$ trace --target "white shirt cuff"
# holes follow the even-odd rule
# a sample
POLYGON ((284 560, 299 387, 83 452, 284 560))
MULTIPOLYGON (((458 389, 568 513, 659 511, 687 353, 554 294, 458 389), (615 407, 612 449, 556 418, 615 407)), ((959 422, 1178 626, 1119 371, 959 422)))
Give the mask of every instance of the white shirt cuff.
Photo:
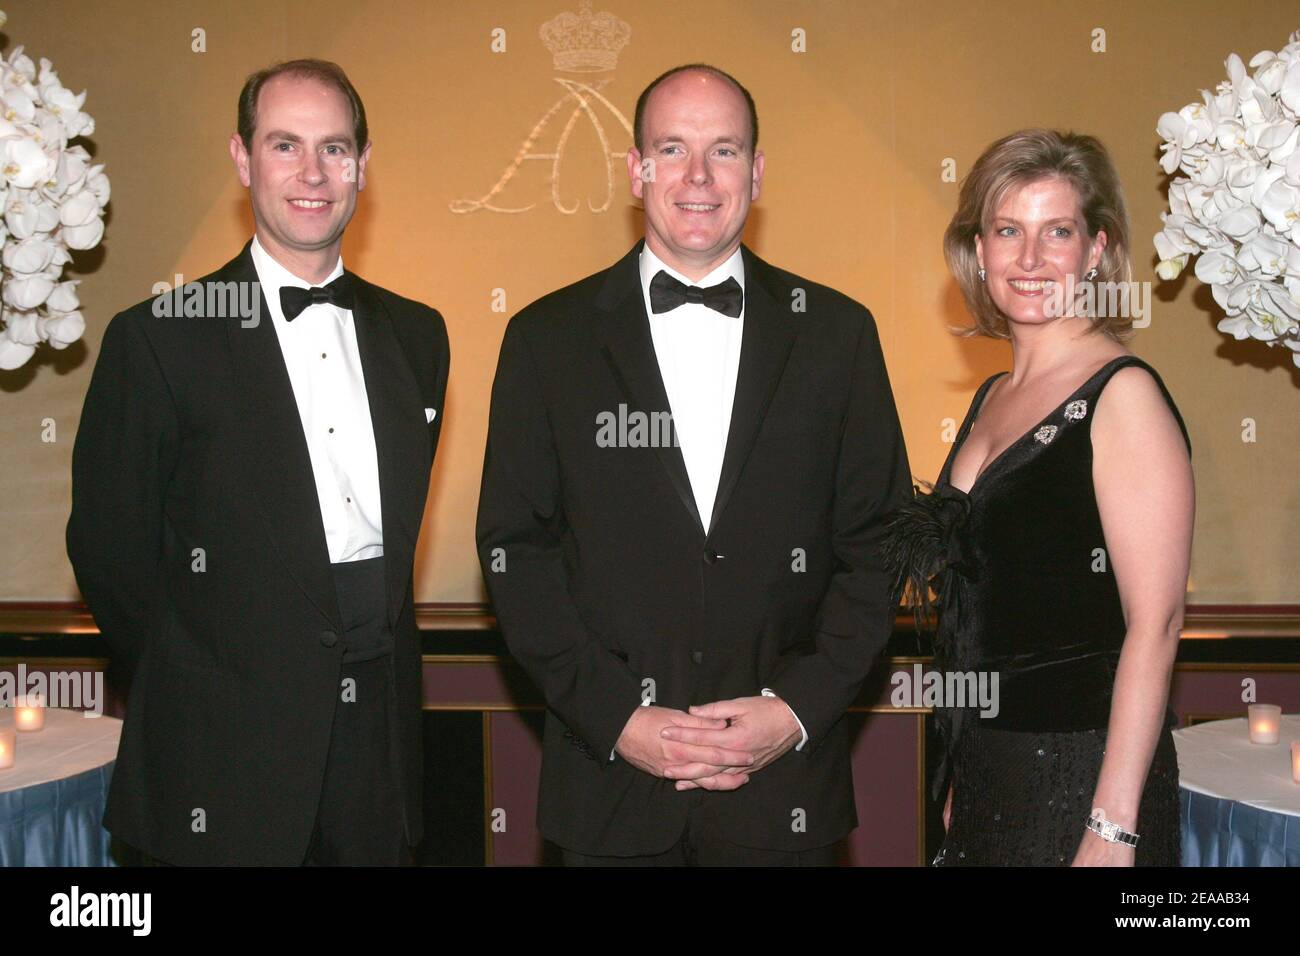
MULTIPOLYGON (((788 703, 785 704, 798 724, 802 734, 801 742, 793 748, 798 752, 807 743, 809 738, 806 729, 797 715, 793 710, 788 703)), ((769 688, 763 688, 761 691, 762 696, 769 697, 777 697, 776 693, 769 688)))

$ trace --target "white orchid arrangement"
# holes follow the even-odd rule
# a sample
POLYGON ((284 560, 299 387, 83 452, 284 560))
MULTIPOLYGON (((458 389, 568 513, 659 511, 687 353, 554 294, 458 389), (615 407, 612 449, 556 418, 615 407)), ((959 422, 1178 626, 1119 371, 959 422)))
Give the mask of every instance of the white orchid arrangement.
POLYGON ((1216 327, 1239 341, 1248 338, 1292 349, 1292 361, 1300 367, 1300 61, 1300 33, 1296 31, 1281 52, 1260 51, 1248 62, 1253 74, 1234 52, 1225 62, 1228 76, 1213 92, 1202 91, 1203 101, 1160 116, 1156 131, 1165 139, 1161 164, 1167 174, 1182 172, 1169 186, 1169 212, 1160 214, 1165 228, 1153 238, 1160 261, 1156 273, 1163 280, 1175 278, 1196 255, 1195 277, 1210 285, 1215 300, 1227 315, 1216 327))
POLYGON ((62 280, 64 266, 71 261, 70 250, 88 250, 99 244, 104 233, 103 214, 111 188, 100 164, 91 164, 88 152, 80 145, 68 146, 69 141, 94 132, 94 120, 81 109, 87 93, 75 95, 61 85, 49 59, 40 59, 39 71, 20 45, 7 59, 0 58, 0 205, 2 209, 0 267, 0 369, 14 369, 27 362, 42 341, 59 350, 81 338, 85 325, 76 291, 79 280, 62 280))

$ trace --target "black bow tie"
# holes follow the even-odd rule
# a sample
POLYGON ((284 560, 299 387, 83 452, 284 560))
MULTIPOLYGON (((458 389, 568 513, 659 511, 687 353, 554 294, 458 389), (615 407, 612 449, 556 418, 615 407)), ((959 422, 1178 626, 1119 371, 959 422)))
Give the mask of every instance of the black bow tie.
POLYGON ((657 313, 669 311, 689 302, 703 305, 727 316, 737 318, 741 315, 743 304, 743 289, 734 277, 729 277, 721 283, 707 288, 686 285, 669 275, 666 271, 660 270, 651 280, 649 289, 652 312, 657 313))
POLYGON ((310 305, 329 303, 350 311, 353 307, 355 292, 354 285, 350 276, 346 272, 325 286, 307 289, 283 285, 280 290, 280 300, 286 321, 291 321, 310 305))

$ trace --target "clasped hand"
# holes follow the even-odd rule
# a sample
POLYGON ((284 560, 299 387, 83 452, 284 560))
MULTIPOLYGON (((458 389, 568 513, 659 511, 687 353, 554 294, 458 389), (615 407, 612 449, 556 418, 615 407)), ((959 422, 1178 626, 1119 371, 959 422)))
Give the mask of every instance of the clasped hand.
POLYGON ((691 707, 688 712, 656 706, 641 707, 631 716, 616 745, 616 752, 635 767, 658 777, 677 780, 676 789, 734 790, 748 782, 750 775, 783 755, 801 739, 801 731, 789 707, 780 698, 759 696, 720 701, 691 707))

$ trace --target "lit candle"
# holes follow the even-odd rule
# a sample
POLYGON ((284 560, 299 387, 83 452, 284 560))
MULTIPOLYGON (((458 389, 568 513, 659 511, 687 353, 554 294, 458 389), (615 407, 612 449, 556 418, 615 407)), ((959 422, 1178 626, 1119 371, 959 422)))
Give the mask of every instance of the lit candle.
POLYGON ((15 713, 15 726, 18 731, 29 732, 39 731, 43 728, 45 717, 44 698, 40 695, 29 695, 18 699, 18 703, 15 713))
POLYGON ((1294 782, 1300 783, 1300 740, 1291 742, 1292 777, 1294 782))
POLYGON ((0 770, 14 767, 16 740, 16 732, 11 728, 0 728, 0 770))
POLYGON ((1281 708, 1277 705, 1263 704, 1250 704, 1248 708, 1249 736, 1250 741, 1255 744, 1277 744, 1279 740, 1281 708))

